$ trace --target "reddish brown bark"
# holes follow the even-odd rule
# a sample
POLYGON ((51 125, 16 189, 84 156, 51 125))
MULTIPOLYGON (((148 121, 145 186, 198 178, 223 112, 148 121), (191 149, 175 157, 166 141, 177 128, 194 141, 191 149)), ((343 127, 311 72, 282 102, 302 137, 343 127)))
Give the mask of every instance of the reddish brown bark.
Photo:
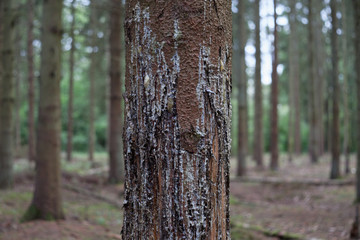
POLYGON ((232 46, 231 23, 231 2, 223 0, 212 2, 201 0, 166 2, 153 1, 141 2, 130 0, 127 4, 127 10, 125 26, 126 46, 126 116, 124 137, 125 161, 125 189, 123 239, 229 239, 229 187, 230 125, 231 109, 230 103, 231 81, 231 52, 232 46))
POLYGON ((279 153, 278 152, 278 113, 277 109, 278 101, 278 77, 277 68, 278 64, 277 41, 278 36, 277 33, 277 25, 276 0, 274 0, 274 38, 273 67, 272 72, 271 95, 271 100, 270 98, 271 106, 271 111, 270 115, 271 119, 271 129, 270 146, 271 154, 270 165, 270 169, 274 171, 278 169, 279 165, 278 161, 278 157, 279 153))

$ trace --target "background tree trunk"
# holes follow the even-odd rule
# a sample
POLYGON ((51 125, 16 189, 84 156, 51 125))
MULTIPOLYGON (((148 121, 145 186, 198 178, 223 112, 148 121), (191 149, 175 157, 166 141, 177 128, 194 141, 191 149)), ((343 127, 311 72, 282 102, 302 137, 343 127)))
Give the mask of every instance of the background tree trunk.
POLYGON ((231 1, 221 0, 211 2, 203 0, 179 1, 164 4, 154 0, 145 2, 130 0, 127 7, 125 27, 126 31, 126 117, 124 138, 125 158, 125 189, 123 239, 229 239, 229 170, 231 106, 230 100, 231 84, 231 54, 232 50, 231 17, 231 1))
POLYGON ((255 46, 256 50, 255 57, 256 61, 255 72, 255 114, 254 125, 255 123, 254 130, 254 158, 258 167, 261 168, 263 167, 263 112, 262 93, 261 70, 261 55, 260 32, 260 0, 255 0, 255 46))
POLYGON ((357 100, 357 128, 358 126, 357 135, 357 146, 356 144, 357 152, 357 168, 356 176, 357 180, 356 189, 357 189, 356 194, 356 202, 359 203, 360 201, 360 133, 359 129, 360 125, 360 66, 360 12, 360 2, 356 0, 353 0, 354 16, 354 30, 356 37, 354 38, 355 52, 355 60, 356 72, 357 100))
POLYGON ((35 190, 32 202, 23 220, 42 219, 50 220, 64 218, 61 195, 60 186, 61 177, 60 172, 60 130, 61 126, 60 121, 60 90, 61 68, 61 45, 62 27, 61 23, 62 1, 43 1, 42 35, 41 37, 42 47, 41 54, 40 87, 39 111, 37 133, 35 190))
POLYGON ((121 60, 122 53, 121 36, 123 28, 122 27, 122 0, 111 0, 110 3, 111 8, 110 17, 110 114, 109 159, 109 183, 118 183, 124 179, 122 139, 122 130, 123 126, 122 119, 122 76, 121 72, 122 68, 121 60))
POLYGON ((69 61, 69 90, 68 97, 69 95, 68 106, 68 114, 67 145, 67 152, 66 157, 67 161, 71 161, 72 159, 72 148, 73 126, 73 98, 74 76, 74 64, 75 42, 75 33, 74 35, 75 27, 75 1, 77 0, 72 0, 71 5, 71 14, 72 18, 70 32, 71 41, 71 45, 69 61))
POLYGON ((332 123, 331 127, 332 135, 331 137, 332 141, 332 157, 331 166, 330 179, 335 179, 340 177, 340 144, 339 121, 339 98, 338 61, 338 48, 337 44, 338 44, 337 36, 338 22, 336 14, 337 12, 336 0, 331 0, 330 4, 331 8, 332 29, 331 33, 332 67, 332 104, 333 102, 332 111, 333 109, 332 116, 332 123))
POLYGON ((1 8, 2 22, 2 30, 3 36, 2 40, 1 57, 2 73, 1 77, 0 96, 1 96, 0 103, 1 106, 0 111, 0 183, 0 189, 11 188, 13 179, 12 173, 12 169, 14 142, 14 123, 15 83, 13 74, 14 54, 15 27, 16 23, 13 4, 11 0, 3 0, 1 8))
POLYGON ((27 19, 28 28, 27 29, 27 53, 28 75, 28 107, 29 105, 28 114, 28 157, 29 161, 33 161, 35 158, 35 134, 34 111, 35 98, 34 81, 34 65, 33 42, 34 37, 33 32, 34 22, 33 24, 34 18, 34 0, 28 0, 27 3, 28 12, 27 19))
POLYGON ((239 32, 240 64, 239 62, 240 73, 238 85, 238 150, 237 148, 238 154, 237 159, 238 163, 237 170, 237 175, 242 176, 246 174, 246 161, 248 141, 247 138, 248 133, 247 114, 247 77, 246 72, 245 53, 245 49, 247 38, 246 33, 245 6, 245 0, 239 0, 238 3, 239 25, 239 32))
POLYGON ((278 169, 279 165, 278 160, 279 156, 278 149, 278 113, 277 109, 278 101, 278 79, 277 68, 278 64, 277 41, 277 25, 276 0, 274 0, 274 38, 273 67, 272 72, 271 95, 271 115, 270 113, 271 121, 271 138, 270 140, 271 154, 270 169, 274 171, 278 169))
POLYGON ((299 47, 297 26, 298 22, 297 19, 296 0, 290 0, 290 5, 289 22, 290 26, 289 47, 289 104, 290 108, 289 121, 289 137, 288 141, 289 145, 289 160, 291 161, 294 153, 299 155, 301 152, 301 135, 300 112, 300 93, 299 62, 299 47))

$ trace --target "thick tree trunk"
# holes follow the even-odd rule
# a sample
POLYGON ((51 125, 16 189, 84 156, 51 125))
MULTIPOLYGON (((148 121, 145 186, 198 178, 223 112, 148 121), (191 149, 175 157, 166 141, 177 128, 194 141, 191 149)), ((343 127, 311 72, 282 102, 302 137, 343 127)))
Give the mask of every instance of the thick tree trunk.
POLYGON ((125 189, 123 239, 229 239, 229 172, 231 105, 230 99, 231 87, 231 54, 232 50, 231 19, 231 1, 220 0, 213 2, 203 0, 177 1, 166 4, 154 0, 146 2, 131 0, 127 2, 127 10, 125 26, 126 35, 126 117, 124 137, 125 161, 125 189))
POLYGON ((289 148, 288 147, 289 155, 289 160, 291 161, 294 153, 299 155, 301 152, 301 136, 300 113, 300 97, 299 92, 300 92, 299 59, 299 47, 297 25, 298 24, 297 19, 296 0, 290 0, 290 8, 291 10, 289 16, 290 29, 289 46, 289 104, 290 108, 289 121, 289 136, 288 140, 289 148))
POLYGON ((61 191, 60 180, 61 182, 60 167, 60 92, 61 66, 61 45, 62 27, 61 23, 62 1, 43 1, 42 35, 41 38, 42 45, 41 56, 41 63, 39 93, 39 111, 37 133, 36 158, 36 165, 35 188, 32 202, 23 220, 42 219, 50 220, 64 218, 62 207, 61 191))
POLYGON ((0 148, 0 189, 11 188, 13 179, 12 172, 12 167, 14 143, 14 119, 15 83, 13 75, 14 55, 15 21, 14 9, 11 0, 3 0, 1 8, 2 22, 2 33, 3 33, 1 53, 1 76, 0 97, 1 95, 0 104, 0 148))
POLYGON ((270 113, 271 119, 271 133, 270 142, 271 152, 270 169, 274 171, 278 169, 279 165, 278 160, 279 156, 278 149, 278 113, 277 109, 278 101, 278 80, 277 67, 278 63, 277 42, 277 24, 276 19, 277 21, 276 6, 276 0, 274 0, 274 38, 273 67, 272 72, 271 95, 271 115, 270 113))
POLYGON ((355 66, 356 72, 357 100, 357 125, 358 129, 357 134, 357 146, 356 144, 357 152, 357 170, 356 175, 357 179, 356 190, 356 202, 360 203, 360 133, 359 129, 360 125, 360 2, 357 0, 353 0, 354 16, 354 31, 356 35, 354 39, 355 51, 355 66))
POLYGON ((109 159, 109 183, 118 183, 124 179, 123 161, 122 140, 122 130, 123 126, 122 119, 122 89, 121 58, 122 54, 121 35, 123 29, 122 26, 122 0, 111 0, 110 25, 110 114, 109 159))
POLYGON ((256 50, 255 57, 256 61, 255 70, 255 114, 254 125, 255 123, 254 130, 254 158, 258 168, 263 168, 263 108, 262 97, 263 99, 262 93, 261 70, 261 55, 260 32, 260 0, 255 0, 255 46, 256 50))
POLYGON ((35 98, 34 75, 34 65, 33 42, 34 36, 33 38, 34 4, 34 0, 27 0, 28 13, 28 17, 27 40, 27 53, 28 75, 28 103, 29 107, 28 112, 28 157, 29 161, 33 161, 35 158, 35 134, 34 111, 35 98))
POLYGON ((237 175, 242 176, 246 175, 246 161, 248 141, 247 140, 248 131, 247 116, 247 78, 246 74, 245 51, 246 41, 247 37, 246 34, 245 7, 245 0, 238 0, 239 28, 239 37, 240 57, 240 61, 239 66, 240 70, 240 74, 238 86, 238 150, 237 148, 238 153, 237 160, 238 164, 237 169, 237 175))
POLYGON ((69 95, 68 104, 68 114, 67 145, 67 152, 66 157, 67 161, 71 161, 72 159, 72 149, 73 127, 73 98, 74 76, 74 68, 75 40, 75 33, 74 35, 75 27, 75 1, 77 0, 72 0, 71 5, 71 13, 72 19, 70 31, 70 36, 72 41, 71 44, 70 54, 69 61, 69 90, 68 97, 69 95))
POLYGON ((331 85, 332 91, 332 101, 333 105, 332 110, 333 110, 332 115, 332 122, 331 126, 332 136, 331 135, 332 143, 332 157, 331 166, 330 179, 335 179, 340 177, 340 143, 339 120, 339 96, 338 63, 338 48, 337 43, 338 45, 337 35, 338 21, 336 15, 337 11, 336 0, 331 0, 330 4, 331 8, 332 29, 331 34, 331 39, 332 61, 332 87, 331 85))

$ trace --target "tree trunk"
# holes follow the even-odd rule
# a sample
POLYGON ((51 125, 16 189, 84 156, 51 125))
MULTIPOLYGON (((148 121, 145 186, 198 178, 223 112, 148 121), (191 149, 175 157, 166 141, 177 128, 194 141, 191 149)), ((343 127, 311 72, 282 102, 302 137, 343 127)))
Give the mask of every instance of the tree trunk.
POLYGON ((276 6, 276 0, 274 0, 274 38, 273 67, 272 72, 271 95, 271 115, 270 113, 271 119, 271 138, 270 140, 271 154, 270 169, 274 171, 278 170, 279 165, 278 160, 279 156, 278 149, 278 113, 277 109, 278 101, 278 80, 277 67, 278 63, 277 42, 277 24, 276 19, 277 21, 276 6))
POLYGON ((330 179, 335 179, 340 177, 340 144, 339 121, 339 96, 338 63, 338 58, 337 33, 336 33, 338 26, 338 21, 336 15, 337 11, 336 0, 331 0, 330 4, 331 10, 332 27, 331 36, 332 63, 332 104, 333 102, 332 111, 333 109, 332 116, 332 123, 331 127, 332 135, 331 137, 332 141, 332 157, 331 166, 330 179))
POLYGON ((246 175, 246 164, 247 148, 248 144, 247 137, 248 126, 247 121, 247 80, 246 71, 245 54, 246 38, 247 40, 246 31, 245 8, 245 0, 238 0, 239 28, 239 37, 240 57, 240 61, 239 66, 240 70, 240 74, 238 86, 238 154, 237 159, 238 163, 237 170, 237 175, 242 176, 246 175))
POLYGON ((350 158, 349 153, 350 137, 350 121, 349 108, 349 104, 348 97, 349 99, 348 80, 348 63, 349 65, 348 56, 349 53, 348 48, 348 41, 347 41, 349 34, 347 10, 349 1, 342 1, 342 23, 344 35, 342 39, 342 48, 343 53, 342 57, 343 63, 343 97, 344 111, 343 134, 344 137, 343 148, 345 159, 345 173, 348 174, 350 173, 350 158))
POLYGON ((3 32, 1 55, 1 73, 2 73, 1 77, 0 96, 1 96, 0 103, 1 106, 0 111, 0 183, 0 189, 11 188, 13 180, 12 165, 14 144, 13 146, 14 136, 14 119, 15 83, 13 74, 14 56, 14 46, 15 28, 16 24, 14 10, 11 0, 3 0, 1 8, 2 22, 2 34, 3 32))
POLYGON ((90 0, 90 23, 91 33, 90 37, 91 47, 92 50, 90 54, 90 58, 89 79, 90 83, 89 94, 89 141, 88 156, 90 161, 93 162, 94 160, 94 153, 96 140, 96 136, 94 124, 95 120, 95 79, 96 59, 96 55, 95 48, 98 49, 96 45, 96 30, 95 17, 96 19, 95 11, 96 9, 94 5, 94 0, 90 0))
POLYGON ((256 50, 255 57, 256 61, 255 72, 255 114, 254 125, 255 123, 254 130, 254 158, 256 162, 258 168, 263 168, 263 112, 262 93, 261 70, 261 55, 260 32, 260 0, 255 0, 255 46, 256 50))
POLYGON ((294 153, 299 155, 301 152, 301 136, 300 113, 300 96, 299 94, 300 90, 299 59, 299 47, 297 25, 298 24, 297 19, 296 0, 290 0, 290 8, 291 10, 289 16, 290 29, 289 46, 289 104, 290 108, 289 121, 289 137, 288 141, 289 147, 288 149, 289 153, 289 160, 291 161, 294 153))
POLYGON ((21 149, 21 117, 20 113, 22 98, 22 93, 21 89, 22 83, 22 71, 21 66, 22 68, 21 51, 22 51, 21 44, 22 37, 21 36, 21 31, 20 27, 16 26, 15 46, 15 54, 14 58, 16 63, 17 63, 14 67, 15 89, 15 130, 14 151, 15 149, 14 158, 18 156, 21 149))
POLYGON ((67 161, 71 161, 72 159, 72 149, 73 127, 73 97, 74 75, 74 64, 75 42, 75 33, 74 35, 75 27, 75 1, 77 0, 72 0, 71 5, 71 13, 72 19, 70 31, 71 43, 70 55, 69 60, 69 90, 68 97, 69 95, 68 104, 68 114, 67 145, 67 152, 66 157, 67 161))
POLYGON ((125 189, 123 239, 230 239, 229 228, 229 173, 231 106, 231 55, 232 50, 231 17, 231 1, 220 0, 213 2, 198 0, 184 2, 180 1, 164 4, 154 0, 146 2, 131 0, 127 2, 127 10, 125 26, 126 34, 126 115, 124 138, 125 160, 125 189))
MULTIPOLYGON (((354 39, 355 51, 355 62, 356 76, 357 96, 357 126, 359 129, 360 125, 360 2, 357 0, 353 0, 354 16, 354 31, 356 35, 354 39)), ((357 165, 356 169, 357 169, 356 175, 357 179, 356 190, 356 202, 359 203, 360 201, 360 132, 358 129, 357 133, 357 165)))
POLYGON ((28 103, 29 107, 28 112, 28 157, 29 161, 35 160, 35 134, 34 111, 35 98, 34 81, 34 65, 33 42, 34 36, 33 38, 34 4, 34 0, 28 0, 27 3, 28 10, 27 21, 28 25, 27 32, 27 53, 28 75, 28 103))
POLYGON ((61 68, 61 45, 62 27, 61 23, 62 1, 43 1, 42 35, 41 38, 42 47, 41 54, 41 63, 39 93, 39 109, 37 133, 36 158, 36 165, 35 188, 32 202, 23 220, 42 219, 50 220, 64 218, 62 207, 61 190, 60 183, 61 179, 60 170, 60 130, 61 126, 60 121, 60 90, 61 68))
POLYGON ((110 25, 110 97, 110 114, 109 159, 109 183, 118 183, 124 179, 122 143, 122 130, 123 126, 122 119, 122 86, 121 71, 122 67, 121 64, 122 48, 121 44, 122 24, 122 0, 111 0, 110 25))

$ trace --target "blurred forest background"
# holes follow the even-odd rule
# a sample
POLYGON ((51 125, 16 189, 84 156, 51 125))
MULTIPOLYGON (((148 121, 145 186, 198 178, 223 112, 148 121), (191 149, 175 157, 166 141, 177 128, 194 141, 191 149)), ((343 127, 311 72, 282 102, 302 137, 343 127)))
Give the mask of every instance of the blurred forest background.
MULTIPOLYGON (((358 141, 357 111, 358 105, 356 83, 357 79, 355 53, 356 32, 354 22, 356 10, 351 0, 233 0, 232 5, 233 20, 232 105, 232 146, 230 203, 232 207, 232 239, 306 239, 312 237, 319 239, 348 239, 355 215, 354 204, 355 164, 358 141), (273 21, 275 8, 277 20, 273 21)), ((61 102, 61 166, 64 183, 65 215, 69 216, 70 222, 56 225, 20 225, 19 221, 26 211, 26 207, 31 201, 31 193, 33 189, 36 129, 38 124, 39 86, 43 0, 13 0, 12 5, 13 10, 10 16, 14 19, 13 46, 14 67, 12 71, 14 77, 13 86, 12 151, 11 167, 14 177, 13 189, 0 192, 0 239, 47 239, 50 230, 56 233, 51 239, 69 238, 73 233, 82 239, 120 239, 119 232, 122 217, 121 213, 123 170, 118 165, 112 179, 109 141, 111 133, 110 103, 113 96, 111 89, 111 13, 120 20, 118 45, 125 48, 123 29, 125 3, 121 1, 81 0, 64 0, 62 13, 61 66, 60 98, 61 102), (85 229, 83 222, 93 225, 93 230, 85 229), (116 185, 108 185, 109 180, 116 185)), ((125 92, 125 53, 120 49, 119 57, 120 90, 125 92)), ((0 111, 4 109, 7 93, 6 84, 2 82, 0 111)), ((122 153, 121 142, 116 142, 115 147, 122 153)), ((116 131, 118 139, 122 133, 120 124, 116 131)), ((7 36, 0 34, 2 45, 7 36)), ((1 17, 2 28, 7 22, 1 17)), ((0 122, 3 129, 9 128, 0 122)), ((123 161, 121 156, 114 161, 123 161)))

